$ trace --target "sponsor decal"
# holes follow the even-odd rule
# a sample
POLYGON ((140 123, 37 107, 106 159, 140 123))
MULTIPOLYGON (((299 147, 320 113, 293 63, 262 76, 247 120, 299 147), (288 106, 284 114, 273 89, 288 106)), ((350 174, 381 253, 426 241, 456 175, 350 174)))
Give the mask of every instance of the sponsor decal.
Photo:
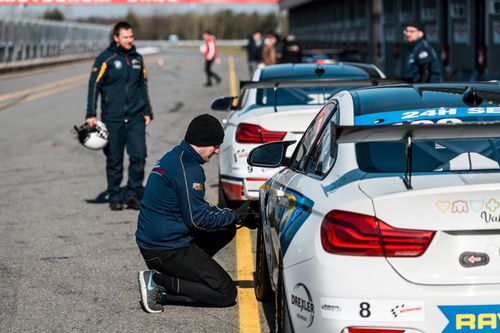
POLYGON ((497 106, 493 107, 474 107, 466 108, 462 107, 454 108, 447 108, 443 107, 439 108, 427 109, 402 110, 387 112, 383 112, 360 115, 355 117, 355 125, 383 125, 392 124, 396 125, 405 123, 416 124, 443 124, 469 122, 486 121, 496 121, 500 120, 500 107, 497 106))
POLYGON ((97 72, 98 68, 97 67, 93 67, 92 70, 92 72, 97 72))
POLYGON ((296 319, 306 327, 310 327, 312 325, 314 318, 314 306, 312 298, 310 293, 306 286, 301 283, 297 283, 294 288, 291 295, 291 310, 292 314, 296 319))
POLYGON ((204 188, 203 184, 197 183, 196 182, 192 184, 192 188, 197 191, 203 190, 204 188))
POLYGON ((131 64, 132 62, 132 68, 135 69, 141 69, 141 64, 140 60, 136 59, 132 59, 131 64))
POLYGON ((384 300, 362 299, 345 299, 324 297, 320 297, 320 303, 321 317, 326 319, 346 321, 369 322, 421 322, 425 321, 425 302, 418 300, 384 300))
POLYGON ((494 304, 490 305, 469 305, 447 306, 437 306, 449 322, 447 325, 441 333, 464 332, 477 332, 488 333, 499 332, 500 328, 500 304, 494 304))
POLYGON ((122 62, 119 60, 115 60, 114 63, 113 62, 115 68, 117 69, 121 69, 122 67, 122 62))
POLYGON ((484 199, 464 200, 439 200, 435 201, 435 206, 440 213, 445 214, 466 214, 471 213, 478 214, 481 219, 486 223, 500 223, 500 198, 488 198, 484 199))
POLYGON ((404 315, 405 313, 417 311, 421 311, 424 309, 423 308, 419 306, 415 307, 409 307, 404 304, 400 304, 391 309, 391 314, 396 318, 400 316, 400 315, 404 315))

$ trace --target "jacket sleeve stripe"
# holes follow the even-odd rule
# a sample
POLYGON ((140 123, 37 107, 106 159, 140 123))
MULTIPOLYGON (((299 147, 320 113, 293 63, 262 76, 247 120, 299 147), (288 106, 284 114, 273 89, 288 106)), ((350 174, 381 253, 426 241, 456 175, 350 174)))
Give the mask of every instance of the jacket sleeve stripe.
POLYGON ((107 68, 107 64, 104 62, 101 67, 98 75, 96 80, 96 84, 98 83, 104 74, 107 68))
POLYGON ((207 231, 210 230, 198 226, 194 221, 192 214, 191 202, 187 180, 186 172, 184 167, 183 160, 184 151, 183 151, 180 156, 180 161, 183 172, 185 187, 187 198, 191 223, 195 228, 207 231))

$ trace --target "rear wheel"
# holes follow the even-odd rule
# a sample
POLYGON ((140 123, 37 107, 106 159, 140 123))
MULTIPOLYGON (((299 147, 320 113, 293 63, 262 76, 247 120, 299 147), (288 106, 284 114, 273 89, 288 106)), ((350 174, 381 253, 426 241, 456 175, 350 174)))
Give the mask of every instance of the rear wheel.
POLYGON ((276 311, 275 320, 275 333, 293 333, 293 329, 289 313, 286 299, 286 295, 284 285, 282 268, 280 264, 277 290, 275 294, 275 307, 276 311))
POLYGON ((256 257, 256 270, 254 279, 255 283, 254 289, 256 297, 258 301, 266 301, 272 299, 274 293, 273 292, 270 282, 267 259, 265 251, 264 238, 263 233, 262 226, 259 226, 257 232, 256 257))

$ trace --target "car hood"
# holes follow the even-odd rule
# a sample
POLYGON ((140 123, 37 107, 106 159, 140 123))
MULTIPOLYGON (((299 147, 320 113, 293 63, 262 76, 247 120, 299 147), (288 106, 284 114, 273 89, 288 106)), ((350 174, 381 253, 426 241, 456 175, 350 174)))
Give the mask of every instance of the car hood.
POLYGON ((487 283, 500 283, 500 177, 498 173, 485 173, 471 174, 454 174, 413 175, 411 190, 406 189, 401 177, 367 177, 359 183, 359 188, 372 199, 376 217, 386 223, 397 228, 435 231, 436 233, 427 251, 421 256, 414 258, 387 258, 390 265, 402 276, 409 281, 420 284, 440 285, 487 283), (460 260, 470 260, 471 266, 464 265, 460 260), (479 257, 488 259, 488 263, 480 262, 479 257))

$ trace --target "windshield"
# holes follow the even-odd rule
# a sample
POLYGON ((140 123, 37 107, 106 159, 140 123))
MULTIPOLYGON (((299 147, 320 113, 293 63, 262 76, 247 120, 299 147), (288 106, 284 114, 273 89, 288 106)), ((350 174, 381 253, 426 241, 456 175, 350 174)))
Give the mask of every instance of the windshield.
MULTIPOLYGON (((433 172, 456 171, 483 170, 500 170, 500 139, 479 140, 446 140, 414 142, 413 146, 412 167, 412 172, 433 172)), ((397 173, 405 171, 405 142, 366 142, 356 144, 356 154, 359 167, 362 171, 373 173, 397 173)))
MULTIPOLYGON (((333 95, 342 90, 353 88, 354 87, 345 86, 347 87, 315 87, 293 88, 278 88, 276 93, 277 99, 276 105, 324 105, 333 95)), ((269 88, 267 89, 258 89, 257 94, 257 105, 264 105, 275 106, 275 93, 273 88, 269 88)))

